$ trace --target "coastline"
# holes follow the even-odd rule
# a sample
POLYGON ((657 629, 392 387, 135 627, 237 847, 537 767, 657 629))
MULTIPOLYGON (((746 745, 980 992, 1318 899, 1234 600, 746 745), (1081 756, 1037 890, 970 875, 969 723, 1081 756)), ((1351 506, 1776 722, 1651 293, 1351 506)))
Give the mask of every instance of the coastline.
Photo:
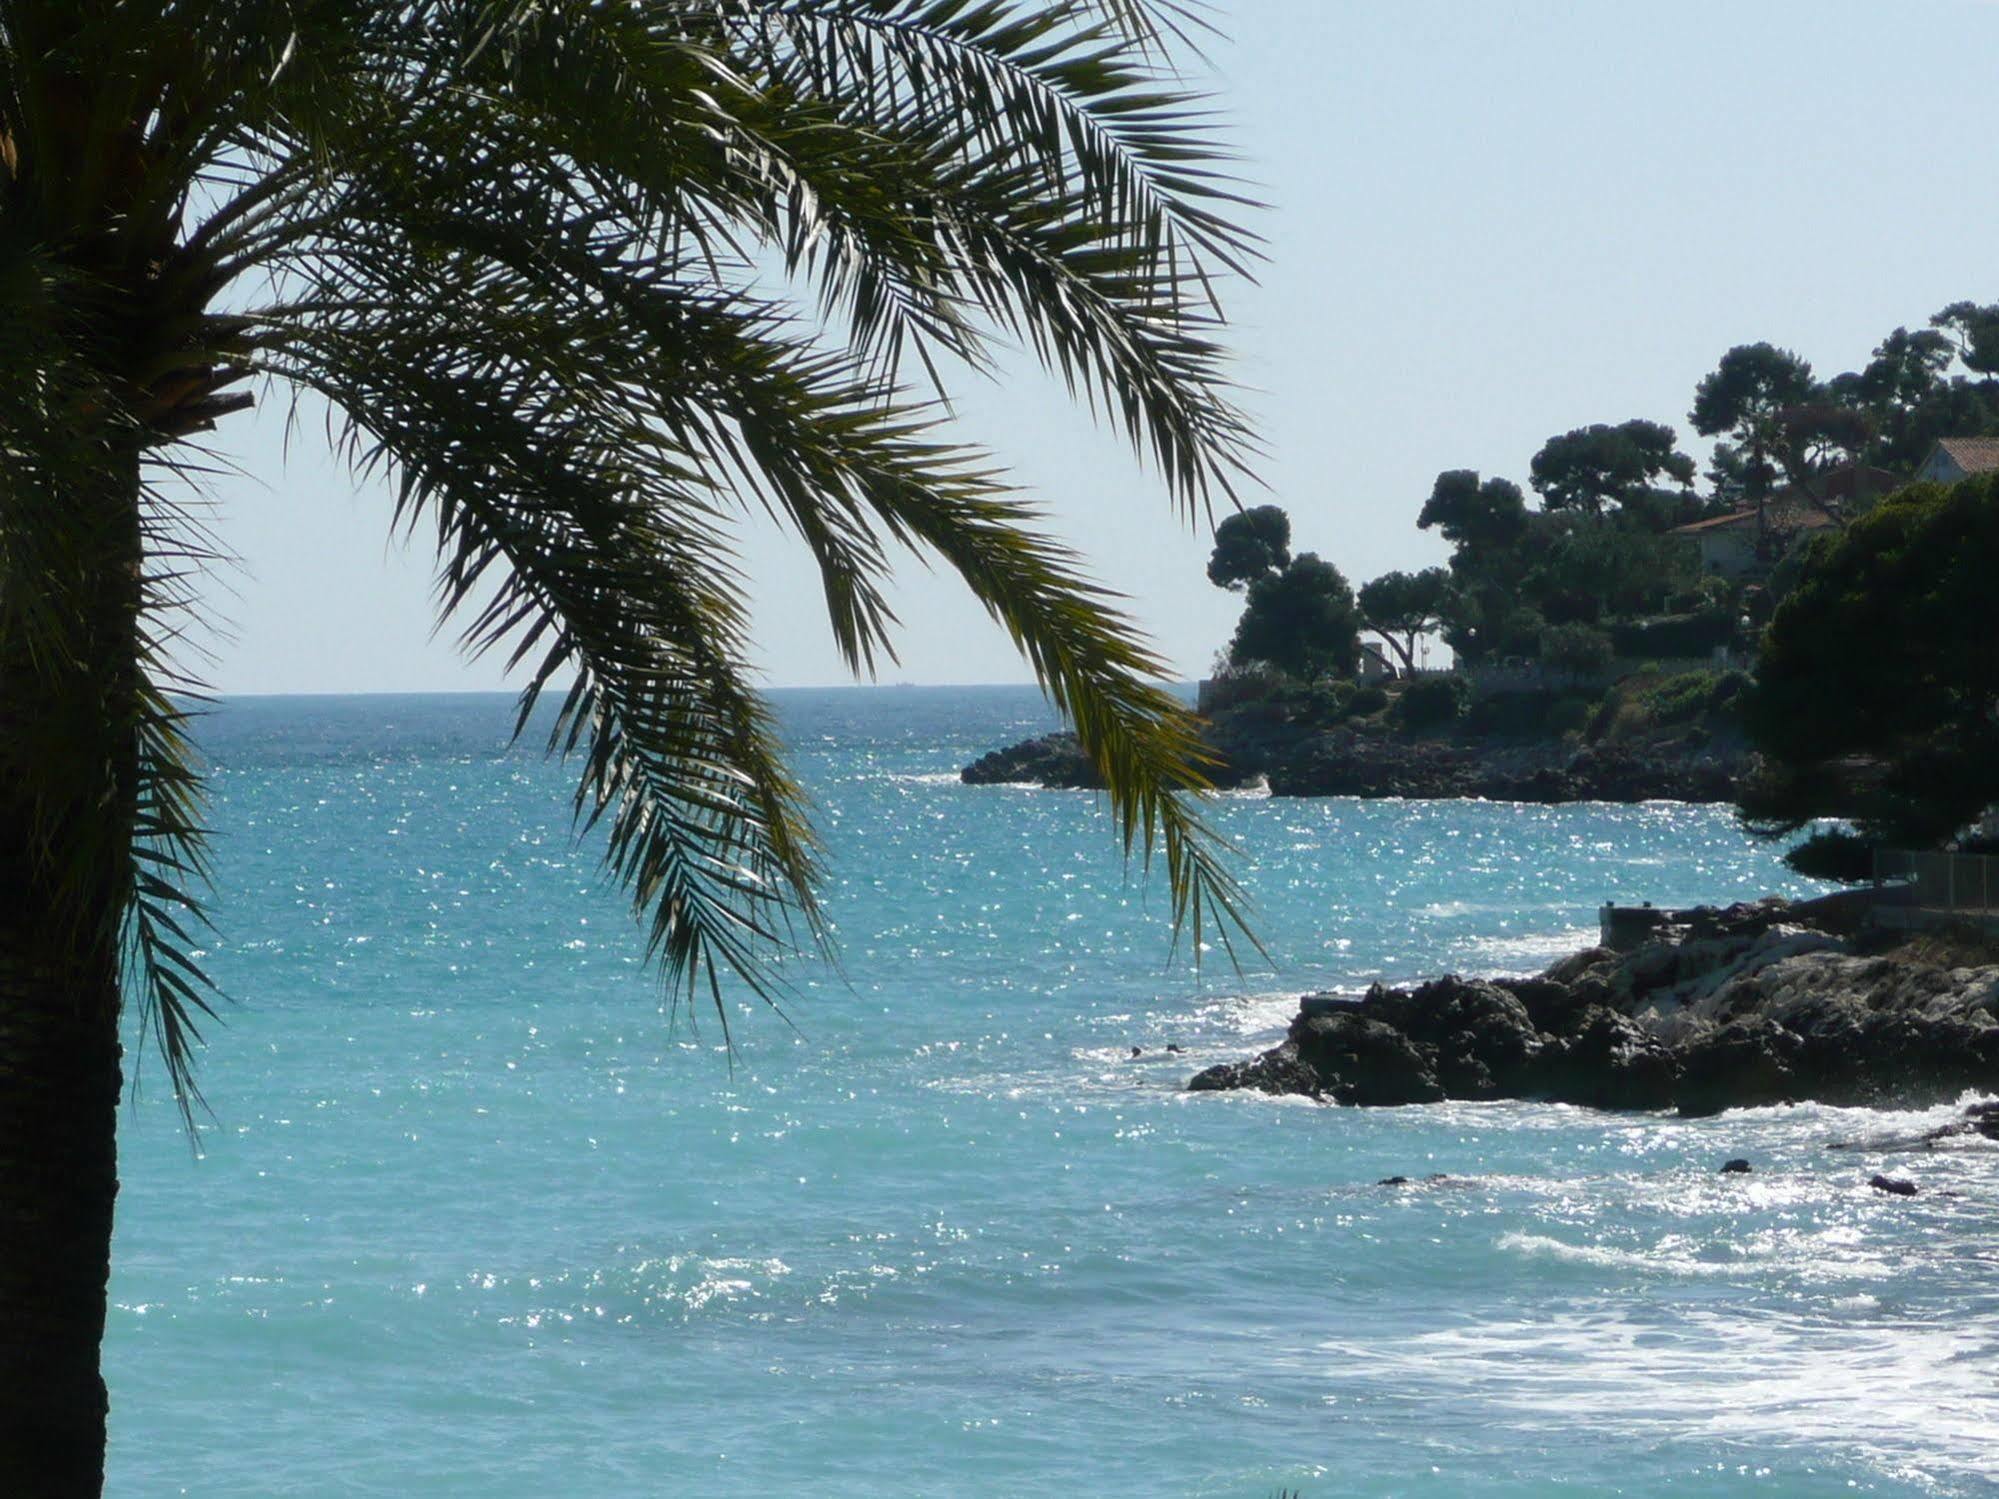
MULTIPOLYGON (((1431 800, 1474 799, 1545 804, 1585 801, 1631 803, 1654 800, 1715 803, 1734 801, 1740 778, 1750 769, 1751 753, 1739 733, 1726 726, 1687 723, 1618 740, 1587 740, 1578 735, 1408 734, 1377 724, 1331 726, 1254 711, 1230 710, 1203 722, 1202 742, 1214 759, 1208 771, 1216 789, 1229 790, 1264 781, 1274 797, 1348 796, 1431 800)), ((1101 789, 1101 778, 1072 732, 1044 734, 992 751, 960 769, 960 780, 969 785, 1027 784, 1049 789, 1101 789)))
POLYGON ((1920 936, 1874 929, 1858 892, 1794 904, 1776 896, 1751 904, 1663 912, 1649 936, 1572 953, 1532 979, 1441 977, 1408 989, 1376 985, 1363 995, 1304 995, 1282 1043, 1255 1057, 1208 1068, 1188 1082, 1191 1092, 1248 1089, 1369 1107, 1462 1100, 1528 1099, 1612 1110, 1667 1110, 1698 1118, 1728 1109, 1809 1102, 1880 1107, 1923 1107, 1952 1102, 1968 1093, 1999 1093, 1999 943, 1982 934, 1920 936))

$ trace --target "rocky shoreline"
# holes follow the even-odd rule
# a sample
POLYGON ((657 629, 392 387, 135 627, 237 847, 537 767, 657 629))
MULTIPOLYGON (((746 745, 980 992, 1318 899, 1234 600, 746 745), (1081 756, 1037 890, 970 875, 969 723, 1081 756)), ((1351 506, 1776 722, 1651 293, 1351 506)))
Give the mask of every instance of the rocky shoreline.
MULTIPOLYGON (((1573 745, 1558 741, 1428 739, 1351 729, 1305 735, 1253 731, 1247 724, 1218 721, 1204 735, 1220 761, 1211 774, 1220 790, 1266 781, 1274 796, 1343 796, 1430 799, 1469 798, 1546 804, 1576 801, 1633 802, 1658 799, 1703 802, 1730 802, 1749 758, 1744 750, 1719 744, 1573 745)), ((1102 782, 1073 734, 1057 732, 989 753, 960 771, 966 784, 1029 784, 1051 789, 1099 789, 1102 782)))
POLYGON ((1626 951, 1589 948, 1528 979, 1445 977, 1409 990, 1377 986, 1363 995, 1306 995, 1282 1043, 1254 1059, 1208 1068, 1187 1085, 1197 1091, 1248 1089, 1372 1106, 1464 1100, 1531 1099, 1615 1110, 1675 1110, 1693 1117, 1735 1108, 1815 1101, 1839 1105, 1930 1107, 1972 1091, 1999 1093, 1999 961, 1967 962, 1947 945, 1876 931, 1858 920, 1850 898, 1792 905, 1776 897, 1750 905, 1664 913, 1651 935, 1626 951))

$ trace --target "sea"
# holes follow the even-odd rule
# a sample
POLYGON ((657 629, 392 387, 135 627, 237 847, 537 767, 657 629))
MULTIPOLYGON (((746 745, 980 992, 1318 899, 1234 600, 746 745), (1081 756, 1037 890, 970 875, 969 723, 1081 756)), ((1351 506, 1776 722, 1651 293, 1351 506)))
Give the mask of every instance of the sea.
POLYGON ((1526 974, 1593 940, 1603 901, 1690 904, 1809 892, 1722 807, 1219 797, 1209 815, 1233 847, 1264 954, 1177 945, 1162 879, 1124 861, 1099 796, 959 784, 962 763, 1054 722, 1030 689, 862 688, 773 694, 828 847, 824 899, 836 952, 786 961, 781 1011, 729 991, 724 1014, 673 1002, 571 809, 573 769, 509 738, 512 703, 500 695, 225 700, 198 728, 210 775, 217 875, 204 960, 228 997, 199 1064, 209 1112, 191 1140, 154 1059, 133 1052, 105 1359, 112 1406, 109 1493, 125 1496, 1076 1496, 1999 1495, 1999 1147, 1827 1151, 1829 1140, 1902 1135, 1951 1115, 1776 1107, 1695 1120, 1519 1103, 1362 1110, 1184 1088, 1196 1069, 1274 1045, 1302 993, 1456 973, 1526 974), (1869 1190, 1880 1170, 1916 1180, 1914 1199, 1869 1190))

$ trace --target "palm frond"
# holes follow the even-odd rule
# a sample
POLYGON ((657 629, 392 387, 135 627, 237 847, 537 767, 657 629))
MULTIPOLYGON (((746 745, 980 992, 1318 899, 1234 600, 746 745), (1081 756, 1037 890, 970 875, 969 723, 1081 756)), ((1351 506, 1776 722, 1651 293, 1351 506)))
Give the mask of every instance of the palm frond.
POLYGON ((0 747, 49 775, 35 837, 60 848, 80 912, 108 907, 85 887, 114 869, 129 976, 184 1110, 196 1103, 190 1058, 215 1001, 199 959, 205 848, 188 720, 201 698, 183 672, 191 583, 215 552, 193 516, 135 478, 141 458, 196 478, 188 442, 245 402, 238 383, 257 373, 332 402, 348 459, 391 480, 397 526, 434 533, 440 606, 470 652, 496 652, 525 677, 517 733, 546 693, 561 691, 550 747, 578 760, 577 821, 595 828, 678 994, 736 971, 769 998, 769 953, 821 929, 812 893, 819 851, 766 707, 748 684, 748 626, 732 536, 746 509, 772 514, 815 559, 834 641, 857 672, 894 653, 891 562, 907 547, 955 569, 1018 646, 1098 762, 1128 857, 1164 860, 1181 929, 1231 936, 1242 898, 1188 794, 1203 785, 1201 746, 1134 625, 1049 536, 988 455, 937 430, 951 375, 992 368, 1001 341, 1021 342, 1157 467, 1184 515, 1231 495, 1257 450, 1227 375, 1216 279, 1248 274, 1259 252, 1211 116, 1170 64, 1207 21, 1198 0, 350 0, 277 7, 248 0, 0 0, 0 492, 0 638, 49 663, 118 658, 97 695, 50 691, 51 712, 0 747), (118 765, 118 813, 57 834, 80 792, 60 779, 81 733, 91 762, 118 765), (139 492, 136 542, 112 505, 98 537, 42 498, 107 481, 139 492), (132 627, 76 633, 103 582, 132 627), (908 394, 919 366, 938 402, 908 394))

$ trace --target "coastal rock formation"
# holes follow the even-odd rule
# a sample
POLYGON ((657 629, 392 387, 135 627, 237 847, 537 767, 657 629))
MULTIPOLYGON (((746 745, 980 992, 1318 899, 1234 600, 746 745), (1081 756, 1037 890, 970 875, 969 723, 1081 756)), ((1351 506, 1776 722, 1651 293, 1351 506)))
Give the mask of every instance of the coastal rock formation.
MULTIPOLYGON (((1556 741, 1415 738, 1352 727, 1323 731, 1242 712, 1213 720, 1203 730, 1204 744, 1218 757, 1209 774, 1224 790, 1265 778, 1274 796, 1405 797, 1415 799, 1477 798, 1537 803, 1590 800, 1629 802, 1646 800, 1729 801, 1748 758, 1742 749, 1674 743, 1638 746, 1613 744, 1575 746, 1556 741)), ((1053 789, 1098 788, 1102 782, 1072 734, 1058 732, 991 752, 960 771, 965 784, 1026 783, 1053 789)))
POLYGON ((1559 742, 1424 740, 1348 731, 1318 736, 1269 759, 1265 769, 1273 796, 1409 797, 1418 799, 1475 798, 1543 804, 1586 800, 1629 802, 1646 800, 1729 801, 1745 757, 1695 754, 1615 745, 1573 747, 1559 742))
POLYGON ((980 785, 1026 783, 1054 789, 1101 789, 1104 783, 1073 733, 1056 733, 1034 738, 987 754, 959 772, 964 784, 980 785))
MULTIPOLYGON (((1058 732, 1031 739, 989 753, 959 771, 961 782, 972 785, 1028 784, 1050 789, 1103 789, 1103 780, 1073 732, 1058 732)), ((1259 755, 1223 755, 1207 769, 1211 783, 1219 789, 1231 789, 1251 783, 1262 775, 1263 760, 1259 755)))
MULTIPOLYGON (((1752 905, 1671 913, 1652 938, 1623 953, 1596 948, 1572 955, 1533 980, 1441 978, 1409 991, 1376 986, 1363 996, 1307 996, 1281 1045, 1252 1060, 1210 1068, 1190 1081, 1193 1090, 1249 1088, 1357 1104, 1409 1104, 1451 1099, 1535 1098, 1612 1109, 1674 1109, 1696 1116, 1731 1108, 1817 1100, 1837 1104, 1927 1106, 1970 1090, 1999 1091, 1999 966, 1950 966, 1894 953, 1866 953, 1864 941, 1808 925, 1806 913, 1774 899, 1752 905)), ((1974 1130, 1999 1121, 1981 1113, 1966 1122, 1974 1130)))

